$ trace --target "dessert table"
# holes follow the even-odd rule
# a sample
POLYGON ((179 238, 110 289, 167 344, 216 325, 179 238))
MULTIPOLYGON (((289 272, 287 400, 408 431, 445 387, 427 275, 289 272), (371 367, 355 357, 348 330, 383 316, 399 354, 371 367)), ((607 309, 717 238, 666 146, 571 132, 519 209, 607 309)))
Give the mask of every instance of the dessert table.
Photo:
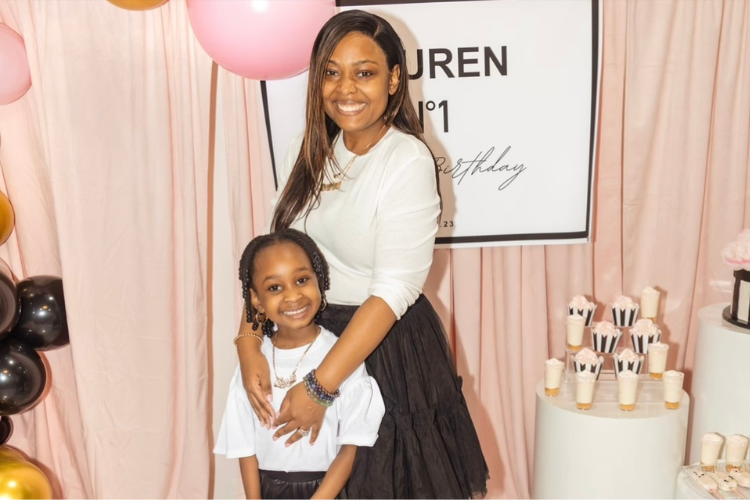
POLYGON ((690 439, 690 463, 700 462, 700 440, 704 433, 714 432, 726 436, 737 433, 747 435, 750 424, 750 346, 750 330, 735 326, 722 319, 722 312, 730 303, 719 303, 702 308, 698 313, 698 326, 694 368, 691 387, 694 401, 690 439))
POLYGON ((568 372, 558 397, 545 396, 543 379, 536 387, 536 428, 532 498, 674 498, 678 475, 684 460, 690 399, 684 390, 679 410, 667 410, 664 406, 662 382, 649 380, 647 375, 641 375, 635 411, 620 411, 617 396, 617 384, 613 374, 602 374, 597 384, 593 407, 586 411, 576 409, 574 374, 568 372))

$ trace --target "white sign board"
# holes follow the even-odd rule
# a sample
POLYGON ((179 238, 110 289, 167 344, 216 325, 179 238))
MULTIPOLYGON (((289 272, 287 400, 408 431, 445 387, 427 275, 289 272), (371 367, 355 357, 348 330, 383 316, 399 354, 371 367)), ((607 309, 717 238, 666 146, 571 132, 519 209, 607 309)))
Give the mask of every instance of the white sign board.
MULTIPOLYGON (((436 244, 450 247, 576 243, 590 240, 601 54, 601 14, 598 0, 559 0, 385 1, 339 0, 342 11, 358 7, 386 18, 401 36, 406 48, 412 100, 424 124, 426 140, 436 158, 444 210, 436 244)), ((292 79, 264 82, 267 123, 275 162, 282 162, 291 138, 303 129, 307 72, 292 79)))

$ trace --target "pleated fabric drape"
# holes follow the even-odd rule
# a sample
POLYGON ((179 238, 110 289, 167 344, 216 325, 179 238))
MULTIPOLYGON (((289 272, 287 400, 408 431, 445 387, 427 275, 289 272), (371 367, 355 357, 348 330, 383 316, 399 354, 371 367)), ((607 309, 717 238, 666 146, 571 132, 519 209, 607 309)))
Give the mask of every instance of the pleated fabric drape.
POLYGON ((209 496, 210 424, 208 420, 207 321, 207 196, 211 60, 196 42, 188 24, 185 2, 176 1, 149 12, 129 12, 104 1, 3 0, 0 4, 0 21, 20 31, 26 43, 33 83, 28 94, 15 103, 0 107, 0 163, 4 185, 17 213, 15 232, 0 250, 18 278, 51 273, 63 279, 71 345, 46 354, 50 370, 50 392, 34 410, 12 417, 16 428, 9 444, 19 448, 47 470, 57 496, 72 498, 205 498, 209 496))

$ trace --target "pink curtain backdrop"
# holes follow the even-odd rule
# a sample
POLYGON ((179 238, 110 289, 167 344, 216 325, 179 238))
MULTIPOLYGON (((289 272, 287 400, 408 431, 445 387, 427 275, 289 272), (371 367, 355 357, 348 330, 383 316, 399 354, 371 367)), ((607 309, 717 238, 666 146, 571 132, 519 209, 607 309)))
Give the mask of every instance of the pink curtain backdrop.
POLYGON ((31 411, 11 418, 17 426, 9 444, 17 447, 46 468, 57 495, 72 498, 205 498, 209 495, 210 435, 207 348, 207 291, 209 118, 212 62, 196 42, 188 24, 185 3, 178 0, 150 13, 127 12, 105 1, 3 0, 0 4, 0 20, 24 36, 34 82, 28 94, 15 103, 0 107, 0 165, 6 189, 17 214, 16 230, 1 250, 18 278, 47 273, 63 277, 71 345, 48 354, 52 382, 49 395, 31 411))
MULTIPOLYGON (((22 450, 48 473, 58 498, 204 498, 212 496, 212 419, 210 396, 213 385, 210 345, 212 335, 229 343, 234 332, 210 332, 212 174, 217 91, 221 96, 229 185, 228 199, 235 262, 250 237, 263 231, 274 186, 257 83, 217 70, 193 38, 183 0, 171 0, 158 10, 136 13, 118 9, 104 0, 0 0, 0 21, 22 33, 29 54, 33 83, 30 92, 16 103, 0 107, 0 189, 7 193, 16 211, 16 229, 0 252, 18 278, 45 273, 63 277, 72 345, 46 354, 52 380, 46 398, 32 410, 12 417, 16 427, 9 444, 22 450)), ((603 0, 603 56, 593 238, 592 244, 436 251, 427 291, 449 330, 466 395, 491 470, 490 498, 529 498, 533 470, 535 385, 542 377, 544 359, 563 356, 565 304, 576 294, 585 294, 600 304, 597 320, 605 317, 604 305, 622 294, 636 298, 649 285, 662 291, 659 320, 670 348, 670 365, 691 372, 699 308, 730 299, 731 271, 721 263, 720 249, 750 223, 747 140, 750 135, 750 6, 744 0, 603 0)), ((235 318, 239 319, 241 303, 235 287, 235 318)))

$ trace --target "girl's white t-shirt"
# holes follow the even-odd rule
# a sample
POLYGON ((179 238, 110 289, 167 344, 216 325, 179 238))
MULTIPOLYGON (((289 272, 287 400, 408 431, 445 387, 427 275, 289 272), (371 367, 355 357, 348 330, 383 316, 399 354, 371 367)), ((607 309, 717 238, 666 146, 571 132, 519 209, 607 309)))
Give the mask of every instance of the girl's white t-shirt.
MULTIPOLYGON (((228 458, 250 457, 256 454, 260 469, 289 472, 298 471, 326 471, 338 453, 341 445, 373 446, 378 436, 378 431, 385 409, 383 400, 375 380, 367 374, 364 363, 340 386, 340 395, 326 411, 323 425, 317 441, 311 447, 308 435, 289 447, 284 446, 289 434, 273 442, 272 438, 276 430, 262 427, 249 402, 238 365, 231 383, 225 411, 213 453, 224 455, 228 458)), ((298 383, 303 383, 303 376, 318 366, 337 340, 333 333, 321 327, 321 332, 305 356, 296 373, 298 383)), ((276 373, 283 378, 290 376, 308 345, 292 349, 276 349, 276 373)), ((274 371, 271 340, 266 337, 261 348, 269 363, 272 386, 276 379, 274 371)), ((273 407, 277 413, 288 389, 273 387, 273 407)))
MULTIPOLYGON (((339 190, 322 192, 319 206, 315 207, 307 218, 295 221, 291 226, 308 234, 320 248, 329 264, 331 288, 327 293, 329 303, 360 306, 369 296, 378 296, 390 306, 397 318, 401 317, 421 293, 431 265, 440 209, 440 198, 437 192, 436 166, 430 151, 423 142, 392 127, 366 154, 356 157, 339 190)), ((299 135, 292 140, 285 160, 279 171, 279 188, 272 202, 273 208, 286 184, 300 150, 303 136, 299 135)), ((347 149, 340 134, 334 145, 334 154, 342 170, 355 155, 347 149)), ((329 180, 337 170, 329 165, 329 180)))

